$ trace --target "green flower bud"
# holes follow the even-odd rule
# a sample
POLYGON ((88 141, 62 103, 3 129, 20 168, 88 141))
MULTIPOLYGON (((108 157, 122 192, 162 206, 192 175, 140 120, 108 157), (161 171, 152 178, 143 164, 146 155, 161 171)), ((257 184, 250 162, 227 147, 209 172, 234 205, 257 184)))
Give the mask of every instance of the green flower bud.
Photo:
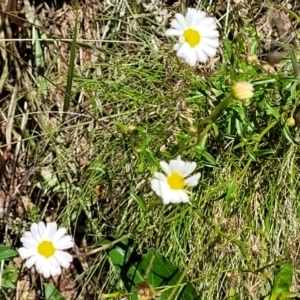
POLYGON ((134 125, 129 125, 127 128, 127 133, 131 135, 132 136, 136 136, 138 133, 138 128, 134 125))
POLYGON ((198 128, 195 126, 191 126, 188 131, 189 135, 194 136, 196 136, 198 132, 198 128))

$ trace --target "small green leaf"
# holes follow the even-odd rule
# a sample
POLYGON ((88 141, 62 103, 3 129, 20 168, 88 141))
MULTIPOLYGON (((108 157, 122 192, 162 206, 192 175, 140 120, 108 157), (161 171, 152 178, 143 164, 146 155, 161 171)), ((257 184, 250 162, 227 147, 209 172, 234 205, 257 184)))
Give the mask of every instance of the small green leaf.
POLYGON ((235 289, 231 287, 230 287, 228 300, 238 300, 239 298, 237 293, 235 289))
POLYGON ((218 165, 217 164, 217 163, 213 157, 206 151, 203 151, 201 155, 201 157, 207 161, 209 163, 214 166, 218 165))
POLYGON ((263 150, 253 151, 253 152, 255 156, 256 157, 260 157, 268 155, 272 155, 276 153, 276 150, 267 149, 263 150))
POLYGON ((236 191, 237 185, 233 182, 231 182, 228 187, 228 190, 227 191, 225 200, 230 200, 234 197, 232 197, 235 191, 236 191))
MULTIPOLYGON (((292 283, 293 270, 292 263, 293 262, 289 261, 281 264, 277 266, 274 272, 274 276, 273 285, 271 292, 271 296, 270 300, 274 300, 278 298, 284 292, 289 292, 289 289, 292 283)), ((281 298, 284 299, 286 298, 281 298)))
POLYGON ((51 284, 44 284, 45 290, 45 296, 46 300, 66 300, 56 288, 51 284))
POLYGON ((246 146, 246 150, 249 155, 250 156, 252 160, 256 161, 256 157, 254 152, 253 151, 250 147, 246 146))
POLYGON ((2 287, 9 288, 15 288, 16 286, 16 282, 18 278, 18 269, 13 266, 7 265, 9 266, 5 266, 3 271, 2 272, 2 278, 1 283, 2 287))
POLYGON ((0 245, 0 261, 13 257, 17 256, 19 254, 16 251, 11 249, 10 246, 8 246, 0 245))
POLYGON ((157 166, 159 165, 158 161, 153 153, 150 149, 145 149, 143 152, 144 155, 146 159, 150 164, 152 166, 157 166))
POLYGON ((212 129, 213 127, 215 137, 218 137, 219 135, 219 129, 217 124, 213 123, 212 124, 212 129))
POLYGON ((136 194, 132 192, 133 193, 130 193, 131 196, 139 206, 142 210, 142 211, 147 212, 147 207, 143 199, 136 195, 136 194))
POLYGON ((299 296, 299 294, 294 292, 286 291, 287 292, 282 292, 278 298, 279 300, 290 299, 294 298, 299 296))

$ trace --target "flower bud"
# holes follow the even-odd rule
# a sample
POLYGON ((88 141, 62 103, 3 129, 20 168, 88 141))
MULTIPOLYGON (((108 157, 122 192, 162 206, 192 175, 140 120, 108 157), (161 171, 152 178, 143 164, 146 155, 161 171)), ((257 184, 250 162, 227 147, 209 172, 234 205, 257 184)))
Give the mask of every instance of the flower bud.
POLYGON ((248 100, 253 97, 253 87, 251 83, 244 81, 240 81, 238 82, 234 82, 231 87, 231 94, 234 99, 240 101, 244 101, 248 100))
POLYGON ((138 298, 138 300, 150 300, 154 298, 155 297, 155 293, 153 288, 152 285, 151 285, 146 282, 141 282, 137 284, 136 287, 138 298))
POLYGON ((294 118, 292 117, 288 118, 286 121, 286 125, 290 127, 294 127, 296 123, 294 118))
POLYGON ((198 132, 198 128, 195 126, 191 126, 188 130, 189 135, 194 136, 196 136, 198 132))
POLYGON ((138 133, 138 128, 134 125, 129 125, 127 128, 127 133, 131 135, 132 136, 136 136, 138 133))
POLYGON ((247 61, 249 65, 258 65, 259 63, 259 61, 257 55, 253 54, 251 54, 247 56, 247 61))

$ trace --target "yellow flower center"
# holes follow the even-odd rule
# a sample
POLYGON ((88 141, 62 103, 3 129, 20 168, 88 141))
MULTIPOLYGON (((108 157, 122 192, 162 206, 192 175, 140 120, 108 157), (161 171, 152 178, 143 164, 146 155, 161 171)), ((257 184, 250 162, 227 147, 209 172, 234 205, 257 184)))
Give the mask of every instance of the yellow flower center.
POLYGON ((175 190, 183 189, 185 186, 184 178, 179 174, 177 173, 173 173, 167 177, 167 181, 170 187, 175 190))
POLYGON ((50 241, 43 241, 38 245, 38 249, 37 249, 39 254, 42 255, 47 258, 51 257, 55 253, 55 249, 53 243, 50 241))
POLYGON ((186 42, 192 47, 194 47, 200 43, 201 39, 201 37, 198 31, 194 29, 188 28, 190 29, 185 30, 183 34, 184 37, 186 42))

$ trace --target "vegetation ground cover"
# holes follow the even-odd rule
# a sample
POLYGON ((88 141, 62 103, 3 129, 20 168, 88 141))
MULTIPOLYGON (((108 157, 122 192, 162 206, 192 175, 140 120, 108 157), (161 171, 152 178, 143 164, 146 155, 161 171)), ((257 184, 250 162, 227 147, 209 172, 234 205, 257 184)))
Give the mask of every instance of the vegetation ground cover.
POLYGON ((48 1, 32 2, 25 0, 1 5, 1 95, 0 168, 1 174, 0 197, 1 235, 7 256, 1 256, 1 298, 6 299, 105 299, 109 298, 136 299, 137 283, 147 281, 154 285, 156 299, 279 299, 296 298, 299 287, 299 115, 299 34, 300 6, 298 1, 153 1, 83 1, 79 3, 77 26, 76 21, 76 3, 48 1), (26 269, 22 260, 8 251, 21 247, 20 238, 32 223, 42 221, 55 221, 67 228, 74 238, 73 263, 59 278, 44 279, 32 269, 26 269), (175 40, 164 35, 175 13, 185 14, 188 7, 197 8, 216 18, 220 35, 220 45, 217 55, 206 64, 190 67, 177 58, 172 49, 175 40), (195 161, 202 178, 191 194, 191 204, 164 205, 151 189, 150 181, 155 171, 161 171, 159 162, 174 159, 179 155, 186 161, 195 161), (208 118, 229 94, 233 81, 248 81, 254 86, 254 97, 246 102, 230 101, 229 105, 213 119, 208 118), (75 54, 74 71, 70 72, 72 50, 75 54), (168 281, 157 281, 157 274, 169 277, 168 281), (64 113, 69 93, 71 97, 68 109, 64 113), (52 296, 49 283, 58 290, 52 296), (73 42, 74 31, 77 32, 76 49, 73 42))

